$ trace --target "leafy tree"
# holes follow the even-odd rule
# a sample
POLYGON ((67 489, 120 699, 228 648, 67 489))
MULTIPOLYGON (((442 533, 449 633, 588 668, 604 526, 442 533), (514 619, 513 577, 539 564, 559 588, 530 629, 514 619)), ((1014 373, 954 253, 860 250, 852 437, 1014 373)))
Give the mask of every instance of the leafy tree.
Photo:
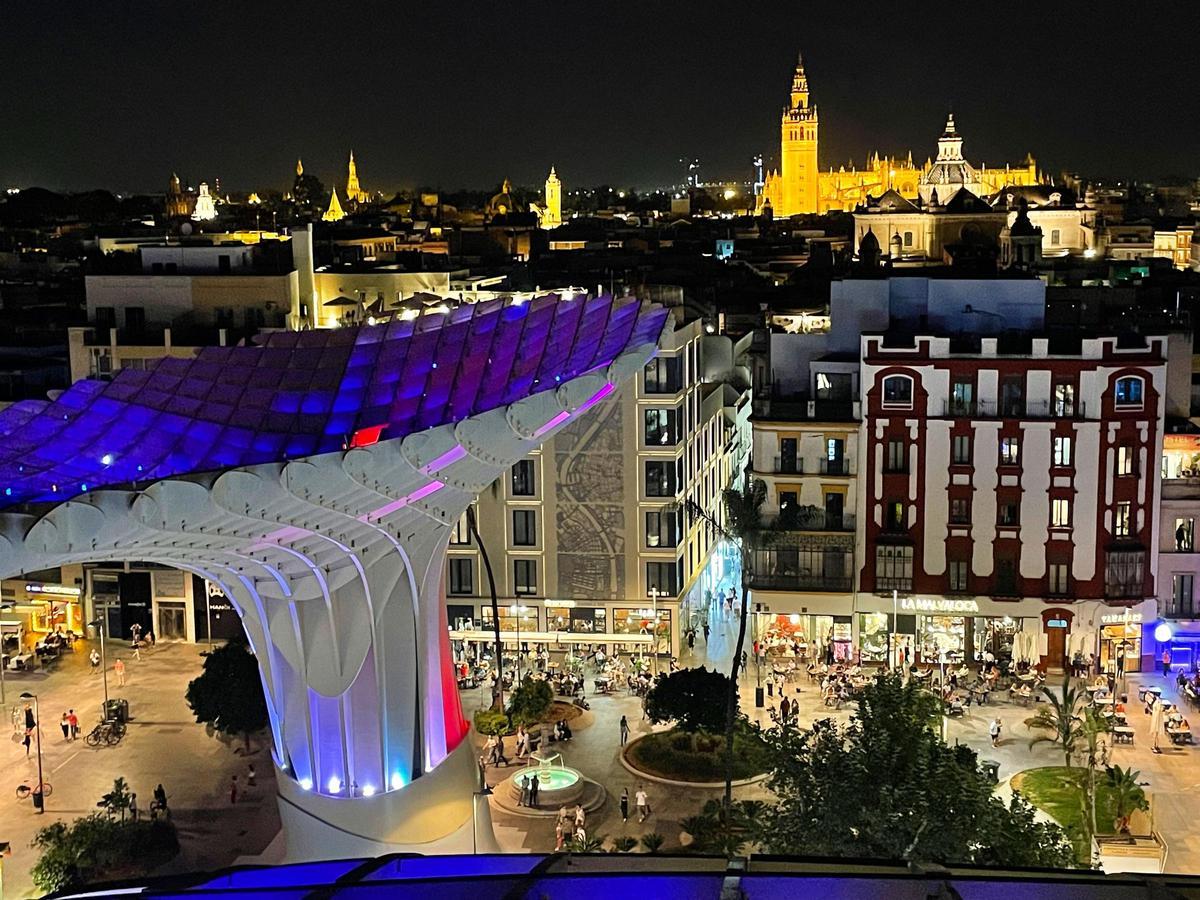
POLYGON ((123 823, 130 805, 132 793, 123 777, 118 777, 114 781, 112 790, 104 795, 97 805, 104 810, 108 816, 113 817, 120 813, 120 819, 123 823))
POLYGON ((857 714, 844 726, 826 718, 807 729, 777 727, 765 732, 771 768, 769 786, 777 800, 756 817, 754 838, 764 852, 962 864, 1065 867, 1074 864, 1073 849, 1058 826, 1037 821, 1029 804, 1017 796, 1007 806, 993 795, 991 781, 980 771, 975 753, 965 746, 947 746, 937 734, 939 700, 931 694, 891 674, 879 676, 863 690, 857 714))
POLYGON ((188 684, 186 699, 198 722, 208 724, 222 734, 243 736, 247 753, 250 751, 250 735, 263 729, 268 723, 268 714, 257 661, 249 651, 243 639, 233 640, 207 654, 201 675, 188 684))
POLYGON ((1108 790, 1109 812, 1113 822, 1113 828, 1116 833, 1128 833, 1131 817, 1134 811, 1144 811, 1149 809, 1149 804, 1144 791, 1140 784, 1141 773, 1130 768, 1123 769, 1119 766, 1110 766, 1105 769, 1105 784, 1108 790))
POLYGON ((766 804, 761 801, 748 800, 736 801, 727 809, 721 801, 713 799, 706 802, 699 814, 681 820, 681 827, 694 838, 692 846, 697 852, 723 855, 730 857, 742 855, 747 843, 753 840, 756 819, 766 810, 766 804))
POLYGON ((691 733, 700 731, 719 732, 725 724, 725 702, 729 689, 729 678, 721 673, 701 667, 683 669, 659 676, 645 697, 645 710, 647 718, 654 724, 675 721, 681 730, 691 733))
POLYGON ((1085 739, 1083 723, 1086 700, 1085 692, 1071 685, 1069 675, 1064 674, 1061 696, 1047 687, 1041 689, 1048 702, 1033 716, 1026 719, 1025 724, 1029 729, 1041 729, 1044 733, 1030 740, 1030 747, 1046 742, 1058 745, 1063 753, 1067 768, 1072 767, 1072 758, 1080 741, 1085 739))
POLYGON ((119 821, 110 815, 97 812, 68 824, 59 821, 41 829, 30 844, 41 853, 30 873, 35 884, 41 891, 52 892, 79 887, 101 881, 145 875, 177 854, 179 847, 175 826, 168 820, 119 821))
POLYGON ((511 727, 507 714, 502 711, 489 708, 479 710, 475 713, 474 720, 475 727, 478 733, 489 735, 500 735, 507 734, 511 727))
POLYGON ((554 698, 554 692, 549 682, 526 675, 518 687, 510 695, 507 713, 513 724, 527 726, 538 723, 550 708, 554 698))

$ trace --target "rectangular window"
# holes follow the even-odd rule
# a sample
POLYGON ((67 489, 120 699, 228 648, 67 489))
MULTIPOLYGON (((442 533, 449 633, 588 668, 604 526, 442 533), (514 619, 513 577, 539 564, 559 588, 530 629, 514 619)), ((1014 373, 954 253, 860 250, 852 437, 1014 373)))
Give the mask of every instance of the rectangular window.
POLYGON ((459 595, 474 594, 473 575, 473 561, 469 558, 449 557, 449 593, 459 595))
POLYGON ((1113 534, 1117 537, 1129 537, 1131 533, 1131 501, 1121 501, 1116 504, 1114 512, 1114 517, 1113 534))
POLYGON ((1051 515, 1051 526, 1058 528, 1067 528, 1071 526, 1071 500, 1064 498, 1052 498, 1051 515))
POLYGON ((646 394, 671 394, 678 393, 682 386, 682 366, 680 356, 659 356, 647 363, 644 370, 644 389, 646 394))
POLYGON ((675 562, 647 562, 646 567, 647 592, 656 589, 659 595, 674 596, 678 594, 677 568, 675 562))
POLYGON ((680 437, 679 421, 680 417, 678 408, 653 408, 644 410, 644 443, 648 446, 665 446, 678 444, 680 437))
POLYGON ((1117 407, 1141 407, 1143 403, 1143 382, 1141 378, 1129 376, 1119 379, 1116 384, 1115 400, 1117 407))
POLYGON ((676 470, 676 463, 672 461, 664 461, 652 460, 645 463, 646 495, 650 497, 674 497, 677 489, 676 470))
POLYGON ((463 512, 451 530, 449 542, 450 546, 463 546, 471 544, 471 538, 467 522, 467 513, 463 512))
POLYGON ((1053 451, 1052 464, 1057 467, 1068 467, 1072 465, 1072 438, 1068 436, 1055 436, 1053 439, 1053 451))
POLYGON ((537 565, 536 560, 528 559, 516 559, 514 563, 514 595, 525 595, 536 594, 538 589, 537 576, 537 565))
POLYGON ((520 509, 512 511, 513 531, 513 545, 518 546, 535 546, 537 542, 535 513, 533 510, 520 509))
POLYGON ((1122 444, 1117 447, 1116 462, 1116 476, 1129 476, 1135 473, 1134 461, 1135 457, 1135 450, 1133 446, 1128 444, 1122 444))
POLYGON ((102 339, 107 341, 109 337, 107 333, 102 333, 109 329, 116 327, 116 308, 111 306, 95 307, 95 325, 98 330, 102 332, 99 336, 102 339))
POLYGON ((999 596, 1010 597, 1019 595, 1016 560, 1010 557, 1001 557, 996 560, 995 567, 995 594, 999 596))
POLYGON ((969 581, 969 563, 964 560, 950 560, 948 568, 949 576, 949 590, 953 592, 967 592, 969 581))
POLYGON ((910 376, 895 375, 884 378, 883 387, 883 402, 885 406, 900 407, 911 407, 913 395, 913 381, 910 376))
POLYGON ((1174 530, 1175 548, 1177 552, 1193 552, 1195 548, 1194 539, 1194 519, 1189 517, 1176 517, 1174 530))
POLYGON ((950 502, 949 522, 957 524, 970 524, 970 498, 952 498, 950 502))
POLYGON ((140 306, 130 306, 124 308, 125 323, 125 327, 131 331, 138 332, 143 331, 145 327, 145 308, 140 306))
POLYGON ((524 459, 515 463, 512 468, 512 496, 534 496, 536 492, 535 481, 534 460, 524 459))
POLYGON ((1052 229, 1050 239, 1051 245, 1057 247, 1061 242, 1061 229, 1052 229))
POLYGON ((1013 500, 1001 500, 997 506, 997 524, 1004 526, 1015 526, 1019 525, 1019 504, 1013 500))
POLYGON ((951 416, 970 416, 975 414, 974 397, 974 386, 971 381, 954 382, 951 389, 951 416))
POLYGON ((1105 590, 1108 598, 1130 598, 1141 597, 1144 593, 1145 550, 1132 550, 1130 551, 1111 551, 1106 554, 1105 590))
POLYGON ((1173 579, 1173 589, 1171 606, 1167 613, 1169 616, 1190 617, 1194 614, 1193 596, 1194 574, 1174 574, 1173 579))
POLYGON ((902 440, 888 440, 885 471, 889 473, 907 473, 907 443, 902 440))
POLYGON ((1009 377, 1004 379, 1001 385, 1001 414, 1006 417, 1021 417, 1025 415, 1024 392, 1024 379, 1020 377, 1009 377))
POLYGON ((967 465, 971 464, 971 437, 968 435, 954 435, 952 445, 952 460, 954 464, 967 465))
POLYGON ((913 244, 913 231, 904 231, 904 247, 911 247, 913 244))
POLYGON ((671 548, 676 547, 678 543, 679 523, 680 511, 661 510, 646 512, 646 542, 648 548, 671 548))
POLYGON ((890 545, 876 545, 876 591, 908 591, 912 590, 913 550, 912 546, 890 545))
POLYGON ((901 532, 907 530, 907 525, 905 513, 905 506, 904 501, 889 501, 886 510, 885 530, 891 532, 901 532))
POLYGON ((1065 563, 1051 563, 1048 567, 1048 594, 1055 596, 1062 596, 1067 594, 1069 589, 1069 565, 1065 563))
POLYGON ((1054 385, 1053 392, 1053 409, 1055 417, 1070 417, 1074 415, 1075 405, 1075 392, 1073 383, 1059 382, 1054 385))
POLYGON ((1016 466, 1020 464, 1020 439, 1017 437, 1001 437, 999 445, 999 464, 1002 466, 1016 466))

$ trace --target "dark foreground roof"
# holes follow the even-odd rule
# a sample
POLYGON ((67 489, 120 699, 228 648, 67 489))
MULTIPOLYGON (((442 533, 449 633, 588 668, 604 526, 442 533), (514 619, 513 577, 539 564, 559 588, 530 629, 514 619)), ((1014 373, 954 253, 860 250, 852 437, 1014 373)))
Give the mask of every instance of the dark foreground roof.
POLYGON ((920 868, 900 864, 867 861, 758 857, 742 860, 695 856, 652 856, 641 854, 515 854, 511 855, 437 856, 392 855, 378 858, 323 861, 268 867, 236 867, 217 872, 90 888, 55 896, 76 898, 117 895, 154 897, 373 898, 405 898, 446 900, 496 898, 559 900, 634 898, 641 900, 703 900, 707 898, 858 900, 927 900, 933 898, 972 900, 1012 900, 1017 897, 1041 900, 1133 900, 1137 898, 1200 897, 1200 878, 1181 876, 1106 875, 1087 871, 1011 870, 920 868))

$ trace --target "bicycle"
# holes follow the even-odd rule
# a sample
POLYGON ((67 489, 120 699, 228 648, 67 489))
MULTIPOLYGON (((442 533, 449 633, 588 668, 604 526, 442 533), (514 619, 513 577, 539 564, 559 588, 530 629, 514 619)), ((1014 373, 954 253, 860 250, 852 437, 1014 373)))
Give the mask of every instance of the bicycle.
POLYGON ((125 734, 126 729, 124 723, 117 721, 106 721, 99 722, 85 738, 85 743, 92 748, 102 744, 113 746, 120 742, 125 734))
MULTIPOLYGON (((31 796, 35 791, 37 785, 25 782, 16 787, 16 796, 18 800, 24 800, 31 796)), ((43 781, 41 784, 41 792, 43 797, 49 797, 53 792, 53 788, 51 784, 43 781)))

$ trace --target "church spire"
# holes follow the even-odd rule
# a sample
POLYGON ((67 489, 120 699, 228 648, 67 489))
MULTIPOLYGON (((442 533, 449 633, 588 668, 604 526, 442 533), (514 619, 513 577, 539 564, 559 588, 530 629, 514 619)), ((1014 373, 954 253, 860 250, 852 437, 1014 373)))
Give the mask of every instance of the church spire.
POLYGON ((302 161, 298 158, 296 166, 296 176, 298 177, 303 175, 303 171, 302 161))
POLYGON ((368 198, 367 192, 361 188, 359 180, 352 148, 349 155, 346 194, 348 201, 356 203, 365 203, 368 198))
POLYGON ((322 216, 322 221, 335 222, 344 218, 345 214, 340 204, 335 187, 332 192, 329 208, 322 216))
POLYGON ((809 88, 803 62, 802 53, 798 53, 790 94, 791 109, 807 109, 809 105, 809 88))

